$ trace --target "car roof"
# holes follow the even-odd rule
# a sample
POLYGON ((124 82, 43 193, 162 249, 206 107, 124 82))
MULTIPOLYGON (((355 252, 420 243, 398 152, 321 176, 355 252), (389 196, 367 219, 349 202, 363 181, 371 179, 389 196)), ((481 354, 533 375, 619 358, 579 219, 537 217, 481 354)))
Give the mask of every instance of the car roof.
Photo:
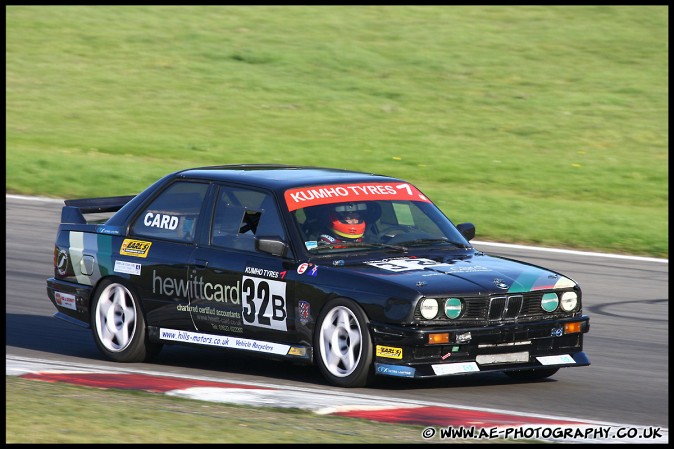
POLYGON ((358 182, 400 182, 400 179, 372 173, 354 171, 334 168, 275 164, 240 164, 202 167, 183 170, 175 173, 179 177, 217 181, 233 182, 280 191, 295 187, 313 185, 332 184, 358 182))

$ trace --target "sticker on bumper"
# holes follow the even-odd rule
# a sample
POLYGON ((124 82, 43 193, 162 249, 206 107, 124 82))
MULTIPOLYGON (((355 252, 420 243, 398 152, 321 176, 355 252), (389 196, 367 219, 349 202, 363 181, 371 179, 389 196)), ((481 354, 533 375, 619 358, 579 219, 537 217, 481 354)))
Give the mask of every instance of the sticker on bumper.
POLYGON ((575 364, 576 362, 570 355, 566 354, 562 355, 551 356, 535 357, 542 365, 548 365, 571 364, 575 364))
POLYGON ((491 364, 506 363, 525 363, 529 362, 529 352, 523 352, 512 353, 498 354, 494 354, 478 355, 476 358, 476 362, 481 365, 491 364))
POLYGON ((60 306, 68 309, 77 310, 76 303, 76 296, 59 292, 55 292, 55 299, 56 303, 60 306))
POLYGON ((376 373, 382 375, 394 376, 399 377, 415 377, 415 369, 410 367, 384 364, 375 363, 376 373))
POLYGON ((402 348, 384 346, 376 345, 376 356, 381 357, 398 359, 402 359, 403 352, 402 348))
POLYGON ((475 362, 468 362, 464 363, 452 363, 448 364, 432 365, 432 368, 435 374, 439 375, 458 374, 474 372, 479 372, 480 370, 475 362))

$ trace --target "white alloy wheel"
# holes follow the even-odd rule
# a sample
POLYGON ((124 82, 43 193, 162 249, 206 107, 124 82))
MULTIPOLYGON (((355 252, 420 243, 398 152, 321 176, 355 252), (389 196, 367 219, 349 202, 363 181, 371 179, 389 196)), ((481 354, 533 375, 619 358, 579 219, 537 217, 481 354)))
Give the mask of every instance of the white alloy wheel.
POLYGON ((102 281, 92 299, 91 323, 94 338, 98 347, 108 358, 120 362, 141 362, 148 361, 157 354, 162 347, 161 343, 153 342, 149 339, 140 301, 131 287, 124 284, 122 280, 111 278, 102 281))
POLYGON ((336 299, 326 306, 319 317, 316 338, 317 359, 319 367, 326 378, 333 384, 344 387, 359 387, 367 385, 373 376, 372 352, 372 344, 369 333, 367 317, 359 306, 353 302, 345 299, 336 299))
POLYGON ((95 318, 95 328, 99 339, 102 345, 108 350, 112 352, 119 352, 125 350, 129 345, 134 337, 137 325, 136 322, 137 312, 135 302, 131 294, 127 288, 120 284, 113 283, 107 286, 100 294, 96 305, 95 318))
POLYGON ((320 340, 322 347, 321 354, 323 362, 330 373, 338 377, 345 377, 351 374, 358 365, 361 355, 361 348, 362 332, 354 313, 345 307, 340 306, 332 309, 326 316, 321 326, 320 333, 320 340))

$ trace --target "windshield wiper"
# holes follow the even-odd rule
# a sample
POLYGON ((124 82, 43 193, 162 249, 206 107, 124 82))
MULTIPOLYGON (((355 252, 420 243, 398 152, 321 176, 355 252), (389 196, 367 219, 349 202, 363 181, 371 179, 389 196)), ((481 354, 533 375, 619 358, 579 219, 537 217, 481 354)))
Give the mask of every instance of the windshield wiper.
POLYGON ((358 242, 341 242, 332 244, 320 242, 317 249, 328 249, 351 248, 380 248, 391 249, 397 251, 403 252, 407 252, 407 248, 403 246, 393 245, 382 243, 358 242))
POLYGON ((418 246, 427 244, 438 243, 445 243, 450 244, 456 247, 466 249, 471 248, 471 245, 466 245, 462 243, 452 241, 447 238, 425 238, 421 239, 417 239, 409 241, 401 242, 407 246, 418 246))

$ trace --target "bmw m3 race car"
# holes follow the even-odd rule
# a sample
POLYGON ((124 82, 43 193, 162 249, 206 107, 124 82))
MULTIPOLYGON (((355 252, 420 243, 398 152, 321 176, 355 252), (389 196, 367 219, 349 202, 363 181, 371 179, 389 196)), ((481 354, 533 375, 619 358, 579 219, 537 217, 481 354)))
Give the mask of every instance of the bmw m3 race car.
POLYGON ((568 277, 545 268, 486 254, 470 246, 476 230, 472 223, 453 224, 417 187, 403 180, 380 175, 327 168, 253 164, 195 168, 169 174, 135 196, 65 200, 54 250, 54 276, 47 280, 48 295, 57 310, 55 316, 91 329, 96 343, 104 355, 117 362, 148 362, 164 344, 183 344, 240 351, 316 365, 330 383, 344 387, 368 386, 376 375, 420 378, 500 371, 516 379, 531 380, 551 376, 562 367, 588 366, 591 362, 583 350, 583 335, 589 331, 589 318, 582 313, 582 293, 578 284, 568 277))

